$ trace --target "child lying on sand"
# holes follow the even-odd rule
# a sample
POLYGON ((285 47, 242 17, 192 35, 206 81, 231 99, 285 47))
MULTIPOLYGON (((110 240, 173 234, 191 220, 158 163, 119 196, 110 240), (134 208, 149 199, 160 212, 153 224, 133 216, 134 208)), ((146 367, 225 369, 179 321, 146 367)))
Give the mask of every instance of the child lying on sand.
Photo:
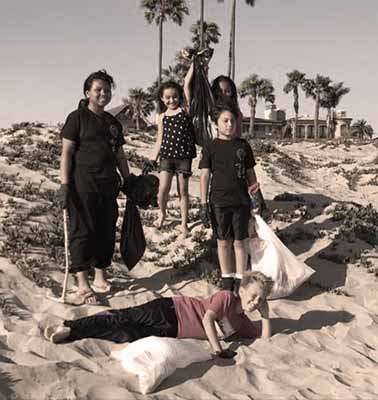
POLYGON ((243 277, 239 293, 236 297, 231 291, 222 290, 205 299, 182 296, 155 299, 139 306, 123 309, 111 310, 75 320, 65 320, 62 325, 48 326, 44 332, 44 337, 54 343, 68 342, 88 338, 96 338, 108 340, 118 343, 131 342, 144 337, 151 336, 182 338, 208 339, 215 355, 224 358, 233 358, 236 353, 229 350, 222 349, 219 340, 219 336, 223 339, 235 334, 240 337, 251 338, 261 337, 266 338, 271 336, 271 330, 269 318, 269 307, 266 299, 272 289, 273 281, 260 272, 248 272, 243 277), (251 312, 257 309, 262 317, 262 327, 261 332, 243 312, 251 312))

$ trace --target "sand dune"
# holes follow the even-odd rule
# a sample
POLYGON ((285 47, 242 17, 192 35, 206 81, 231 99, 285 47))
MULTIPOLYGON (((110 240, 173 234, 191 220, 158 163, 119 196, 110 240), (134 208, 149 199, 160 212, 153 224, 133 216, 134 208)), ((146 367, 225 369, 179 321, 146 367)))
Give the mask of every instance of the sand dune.
MULTIPOLYGON (((377 288, 378 264, 377 243, 359 227, 374 220, 374 211, 355 212, 350 229, 345 225, 353 202, 365 206, 369 203, 378 208, 377 147, 373 144, 330 145, 311 143, 298 143, 290 145, 274 144, 274 151, 267 153, 266 144, 256 144, 257 172, 264 194, 273 213, 272 225, 289 248, 316 271, 315 276, 288 298, 271 301, 271 311, 274 334, 269 340, 244 341, 231 344, 239 352, 234 362, 204 362, 177 371, 161 385, 150 399, 223 399, 227 400, 264 399, 268 400, 373 399, 378 398, 378 303, 377 288), (278 201, 273 198, 286 192, 300 197, 278 201)), ((25 131, 2 131, 0 135, 0 240, 0 399, 141 399, 146 397, 138 393, 135 377, 126 374, 118 362, 110 357, 110 352, 123 346, 104 341, 88 339, 65 345, 53 345, 42 338, 40 328, 53 321, 89 315, 107 307, 73 307, 53 302, 48 296, 58 295, 63 277, 61 217, 59 211, 51 207, 50 190, 55 188, 57 171, 39 157, 38 161, 43 168, 33 169, 33 147, 39 140, 54 143, 55 127, 38 128, 31 144, 25 143, 25 131), (39 224, 41 230, 33 231, 36 239, 28 246, 20 232, 27 232, 32 224, 39 224), (37 243, 38 237, 51 247, 55 239, 58 250, 55 254, 37 243), (36 259, 35 263, 22 261, 23 256, 36 259), (47 237, 43 230, 54 232, 47 237)), ((198 173, 196 167, 190 188, 194 207, 191 211, 191 238, 178 242, 178 199, 172 195, 169 204, 168 228, 159 233, 151 226, 157 210, 149 210, 142 213, 148 245, 144 259, 129 273, 125 273, 116 253, 112 275, 119 288, 112 298, 104 299, 111 307, 127 307, 162 296, 170 296, 178 293, 194 296, 206 296, 218 289, 208 281, 217 277, 210 272, 214 254, 209 231, 204 231, 199 223, 195 206, 199 196, 198 173)), ((127 138, 133 172, 139 172, 140 157, 148 157, 153 148, 146 134, 141 142, 138 137, 127 138)), ((75 281, 70 278, 70 291, 75 289, 75 281)), ((52 159, 55 150, 49 148, 52 159)), ((120 207, 126 200, 120 197, 120 207)))

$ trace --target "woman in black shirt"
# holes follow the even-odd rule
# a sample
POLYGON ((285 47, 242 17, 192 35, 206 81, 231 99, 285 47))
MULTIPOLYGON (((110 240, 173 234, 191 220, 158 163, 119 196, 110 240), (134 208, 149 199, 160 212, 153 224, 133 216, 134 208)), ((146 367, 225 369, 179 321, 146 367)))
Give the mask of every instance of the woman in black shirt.
POLYGON ((124 180, 129 174, 128 163, 122 147, 125 142, 123 137, 122 126, 112 115, 104 111, 105 106, 110 102, 114 85, 113 79, 104 69, 91 74, 85 81, 83 91, 86 99, 80 102, 78 109, 69 114, 62 130, 62 153, 60 173, 61 181, 59 192, 59 199, 63 209, 67 209, 70 218, 69 237, 69 246, 71 257, 70 272, 76 273, 78 281, 78 288, 75 303, 80 304, 100 304, 94 292, 106 292, 110 290, 110 284, 106 281, 104 269, 110 265, 114 250, 116 223, 118 216, 118 208, 116 199, 119 192, 120 185, 117 173, 118 168, 124 180), (91 288, 88 278, 88 271, 91 267, 95 268, 94 280, 91 288))

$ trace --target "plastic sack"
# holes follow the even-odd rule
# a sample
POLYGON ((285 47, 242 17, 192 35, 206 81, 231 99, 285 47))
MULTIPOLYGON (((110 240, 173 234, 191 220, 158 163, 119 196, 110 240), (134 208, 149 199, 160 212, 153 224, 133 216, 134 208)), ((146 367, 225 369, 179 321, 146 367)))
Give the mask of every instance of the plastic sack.
POLYGON ((202 56, 196 56, 194 59, 194 71, 191 83, 191 88, 192 98, 189 107, 189 114, 192 120, 194 129, 195 143, 200 146, 203 146, 213 138, 209 118, 211 115, 214 105, 214 101, 210 85, 203 65, 202 56))
POLYGON ((122 225, 120 243, 119 242, 121 256, 128 269, 131 270, 137 264, 144 254, 146 246, 146 242, 144 233, 139 212, 134 202, 130 200, 127 200, 122 225))
POLYGON ((173 373, 178 368, 184 368, 192 363, 209 360, 212 356, 203 341, 192 339, 184 339, 166 338, 150 336, 128 344, 126 348, 122 350, 112 352, 112 356, 121 361, 122 367, 128 372, 138 376, 140 392, 144 394, 150 393, 159 386, 162 381, 173 373))
POLYGON ((288 296, 292 293, 316 272, 307 265, 301 261, 287 248, 259 215, 255 215, 250 221, 250 231, 254 229, 258 236, 249 240, 249 250, 251 257, 251 269, 254 271, 259 271, 270 277, 274 280, 274 285, 269 298, 274 299, 288 296))

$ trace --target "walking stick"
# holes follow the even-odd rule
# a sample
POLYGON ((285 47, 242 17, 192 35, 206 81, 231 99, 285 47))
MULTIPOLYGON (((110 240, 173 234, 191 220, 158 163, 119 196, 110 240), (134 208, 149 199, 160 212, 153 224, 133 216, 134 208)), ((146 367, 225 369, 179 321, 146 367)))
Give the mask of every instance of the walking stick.
POLYGON ((68 247, 68 228, 67 213, 67 209, 63 209, 63 214, 64 234, 64 238, 65 258, 65 275, 63 285, 61 300, 62 303, 65 303, 66 292, 68 280, 69 272, 69 268, 68 247))
POLYGON ((65 261, 65 274, 63 283, 62 294, 60 298, 59 298, 48 296, 47 297, 51 300, 65 304, 67 287, 69 274, 69 268, 68 247, 68 226, 67 209, 63 209, 63 217, 64 239, 65 261))

